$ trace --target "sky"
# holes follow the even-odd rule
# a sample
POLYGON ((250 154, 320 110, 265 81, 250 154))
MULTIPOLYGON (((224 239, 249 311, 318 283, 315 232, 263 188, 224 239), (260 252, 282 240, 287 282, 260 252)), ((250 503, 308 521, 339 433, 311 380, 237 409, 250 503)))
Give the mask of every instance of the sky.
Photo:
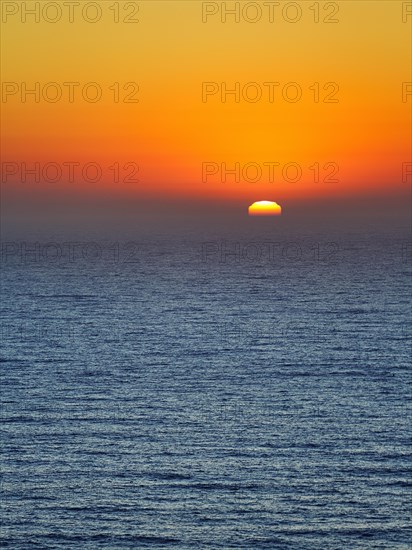
POLYGON ((63 198, 86 205, 124 200, 146 205, 160 204, 187 209, 191 203, 225 204, 241 208, 257 200, 273 200, 282 205, 284 213, 295 204, 361 201, 366 204, 393 204, 402 209, 410 199, 412 106, 411 41, 412 3, 392 1, 288 2, 203 2, 196 0, 155 0, 134 2, 73 2, 72 8, 61 2, 2 2, 2 127, 2 194, 13 215, 36 204, 48 209, 55 199, 64 210, 63 198))

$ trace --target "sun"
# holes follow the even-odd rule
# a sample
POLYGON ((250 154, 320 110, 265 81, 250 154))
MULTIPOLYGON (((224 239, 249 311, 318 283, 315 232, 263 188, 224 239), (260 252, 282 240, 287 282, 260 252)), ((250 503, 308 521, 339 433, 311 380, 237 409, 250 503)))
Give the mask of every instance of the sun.
POLYGON ((249 206, 248 211, 249 216, 280 216, 282 212, 282 207, 275 202, 263 200, 263 201, 254 202, 253 204, 249 206))

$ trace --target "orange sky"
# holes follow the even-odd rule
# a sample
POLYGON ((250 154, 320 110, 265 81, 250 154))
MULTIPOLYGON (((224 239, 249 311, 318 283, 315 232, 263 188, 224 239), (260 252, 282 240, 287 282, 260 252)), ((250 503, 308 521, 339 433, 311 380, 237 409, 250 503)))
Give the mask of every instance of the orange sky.
MULTIPOLYGON (((403 83, 411 81, 411 15, 402 12, 405 2, 391 1, 370 2, 361 0, 330 3, 340 8, 332 18, 326 2, 319 2, 319 23, 309 1, 298 3, 300 19, 293 24, 294 12, 285 1, 273 7, 273 22, 263 3, 254 3, 249 12, 241 12, 245 3, 240 2, 239 23, 229 14, 223 15, 223 2, 168 1, 118 2, 121 20, 138 7, 135 23, 115 22, 111 3, 101 1, 101 19, 95 23, 84 21, 77 11, 71 24, 65 11, 56 24, 29 16, 25 23, 21 13, 2 15, 2 141, 3 185, 21 186, 24 167, 40 166, 40 182, 27 178, 27 182, 40 188, 44 182, 44 167, 49 163, 59 163, 62 173, 55 185, 77 193, 80 189, 141 195, 224 199, 277 200, 311 197, 338 197, 356 194, 404 194, 411 180, 402 181, 402 165, 411 161, 411 127, 412 93, 402 94, 403 83), (88 163, 98 164, 102 171, 99 181, 91 182, 81 174, 88 163), (94 81, 103 98, 91 103, 96 86, 84 87, 94 81), (24 94, 24 87, 34 89, 37 81, 39 96, 24 94), (72 183, 66 163, 77 163, 72 183), (45 101, 44 96, 53 98, 56 91, 63 94, 57 102, 45 101), (224 176, 225 168, 238 171, 238 176, 224 176), (258 14, 261 7, 261 19, 253 23, 247 20, 258 14), (338 20, 334 24, 322 21, 327 17, 338 20), (225 95, 224 88, 238 92, 225 95)), ((236 8, 237 2, 226 2, 227 9, 236 8)), ((404 92, 412 89, 404 84, 404 92)))

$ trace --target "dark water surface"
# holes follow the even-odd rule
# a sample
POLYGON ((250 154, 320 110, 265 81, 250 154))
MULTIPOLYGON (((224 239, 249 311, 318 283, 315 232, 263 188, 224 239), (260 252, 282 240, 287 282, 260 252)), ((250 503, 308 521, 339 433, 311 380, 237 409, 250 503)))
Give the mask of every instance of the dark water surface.
POLYGON ((103 242, 53 260, 54 248, 21 256, 21 241, 2 261, 3 324, 2 329, 2 449, 3 455, 2 546, 17 549, 173 548, 302 549, 406 549, 410 540, 410 358, 411 354, 410 247, 403 235, 277 236, 261 231, 243 236, 209 232, 181 237, 130 238, 137 246, 103 242))

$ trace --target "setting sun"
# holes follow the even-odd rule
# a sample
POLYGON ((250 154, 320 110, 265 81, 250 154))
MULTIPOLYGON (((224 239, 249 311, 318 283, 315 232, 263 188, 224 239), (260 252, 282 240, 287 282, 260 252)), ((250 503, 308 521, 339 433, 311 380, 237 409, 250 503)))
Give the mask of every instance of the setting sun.
POLYGON ((277 216, 281 215, 282 211, 281 206, 275 202, 269 201, 261 201, 255 202, 249 206, 248 211, 249 216, 277 216))

